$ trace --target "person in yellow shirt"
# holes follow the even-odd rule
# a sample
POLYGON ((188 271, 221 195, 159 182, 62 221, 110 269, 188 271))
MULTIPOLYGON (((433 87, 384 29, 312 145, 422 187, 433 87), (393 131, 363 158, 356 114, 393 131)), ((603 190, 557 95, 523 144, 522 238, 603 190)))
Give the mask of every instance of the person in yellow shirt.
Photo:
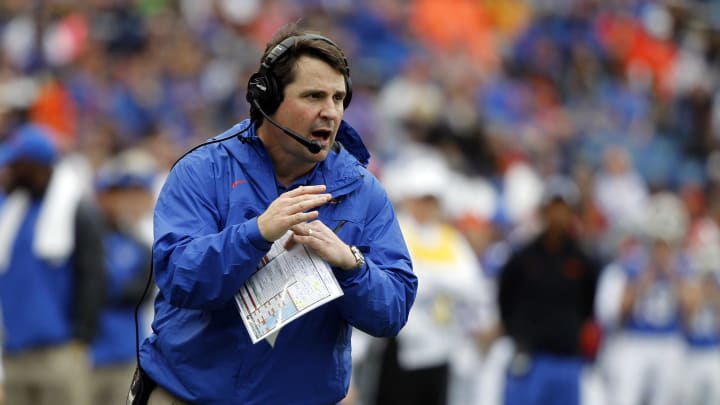
MULTIPOLYGON (((398 219, 411 256, 416 274, 420 280, 415 305, 406 325, 396 338, 388 339, 381 363, 380 379, 376 391, 377 405, 402 403, 451 404, 456 391, 464 380, 459 374, 460 357, 467 357, 466 347, 474 342, 466 314, 478 310, 477 300, 483 293, 479 261, 462 233, 450 222, 445 213, 443 199, 453 175, 442 158, 433 154, 422 154, 388 169, 386 180, 388 189, 396 194, 391 196, 398 206, 398 219)), ((469 394, 458 394, 467 399, 469 394)))

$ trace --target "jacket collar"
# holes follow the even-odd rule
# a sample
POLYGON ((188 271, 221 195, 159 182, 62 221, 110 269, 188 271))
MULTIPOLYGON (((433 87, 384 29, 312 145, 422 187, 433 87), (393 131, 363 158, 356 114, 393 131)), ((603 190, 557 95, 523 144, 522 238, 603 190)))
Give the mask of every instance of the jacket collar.
MULTIPOLYGON (((325 184, 329 193, 336 197, 346 194, 360 186, 360 181, 364 172, 363 168, 367 166, 370 155, 358 133, 343 120, 338 130, 336 141, 326 159, 319 163, 315 170, 310 174, 310 181, 314 184, 325 184)), ((274 184, 274 170, 267 170, 272 167, 270 158, 262 142, 257 136, 254 125, 247 118, 215 138, 230 137, 233 133, 237 133, 238 141, 222 142, 223 146, 234 159, 241 163, 250 176, 266 184, 274 184)))

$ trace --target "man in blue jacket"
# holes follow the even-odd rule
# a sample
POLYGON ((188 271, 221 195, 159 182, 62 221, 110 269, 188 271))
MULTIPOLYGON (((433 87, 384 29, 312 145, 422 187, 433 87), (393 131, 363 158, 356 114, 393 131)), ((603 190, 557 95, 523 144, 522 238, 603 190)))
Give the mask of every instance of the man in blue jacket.
POLYGON ((210 404, 335 404, 347 394, 350 375, 350 338, 352 326, 376 336, 394 336, 403 327, 415 297, 417 282, 392 206, 378 180, 365 168, 369 157, 356 132, 341 120, 352 91, 347 62, 341 50, 326 37, 290 29, 279 33, 266 48, 259 71, 249 79, 247 99, 251 104, 251 117, 183 157, 171 171, 157 202, 154 219, 155 237, 153 257, 158 288, 152 334, 141 346, 140 367, 148 378, 133 381, 129 399, 142 397, 139 387, 158 384, 150 393, 149 404, 191 403, 210 404), (242 322, 233 297, 254 272, 272 244, 290 230, 292 243, 306 245, 329 264, 345 295, 283 326, 272 346, 265 340, 253 344, 242 322))
POLYGON ((88 348, 97 331, 97 320, 105 289, 101 221, 96 209, 84 192, 83 176, 70 156, 62 158, 53 141, 51 129, 37 124, 26 123, 14 130, 7 141, 0 144, 0 167, 8 177, 0 193, 0 297, 5 338, 3 344, 3 360, 6 372, 5 389, 6 403, 16 405, 69 404, 89 405, 88 386, 89 373, 88 348))

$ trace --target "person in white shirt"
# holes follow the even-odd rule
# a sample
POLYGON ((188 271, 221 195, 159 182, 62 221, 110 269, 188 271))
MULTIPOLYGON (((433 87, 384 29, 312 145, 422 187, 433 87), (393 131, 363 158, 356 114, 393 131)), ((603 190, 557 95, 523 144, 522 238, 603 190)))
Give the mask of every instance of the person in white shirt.
POLYGON ((383 356, 376 398, 376 405, 399 403, 449 404, 452 397, 459 398, 467 395, 463 382, 472 380, 464 378, 462 363, 472 351, 474 341, 470 323, 463 314, 479 309, 476 297, 484 295, 479 261, 463 234, 449 222, 443 209, 443 197, 446 193, 452 174, 440 156, 420 154, 408 160, 398 160, 397 166, 389 168, 384 179, 392 198, 398 203, 398 219, 412 259, 415 272, 420 280, 414 308, 410 313, 407 324, 396 338, 389 339, 383 356))

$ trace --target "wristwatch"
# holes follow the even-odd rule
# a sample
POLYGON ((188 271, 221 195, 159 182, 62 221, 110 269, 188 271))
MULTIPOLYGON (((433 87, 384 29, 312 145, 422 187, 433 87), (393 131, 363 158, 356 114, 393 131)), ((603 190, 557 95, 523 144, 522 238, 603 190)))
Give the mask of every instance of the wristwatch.
POLYGON ((357 269, 362 267, 365 263, 365 258, 364 256, 357 246, 353 245, 349 245, 350 249, 356 261, 356 262, 355 266, 351 269, 357 269))

